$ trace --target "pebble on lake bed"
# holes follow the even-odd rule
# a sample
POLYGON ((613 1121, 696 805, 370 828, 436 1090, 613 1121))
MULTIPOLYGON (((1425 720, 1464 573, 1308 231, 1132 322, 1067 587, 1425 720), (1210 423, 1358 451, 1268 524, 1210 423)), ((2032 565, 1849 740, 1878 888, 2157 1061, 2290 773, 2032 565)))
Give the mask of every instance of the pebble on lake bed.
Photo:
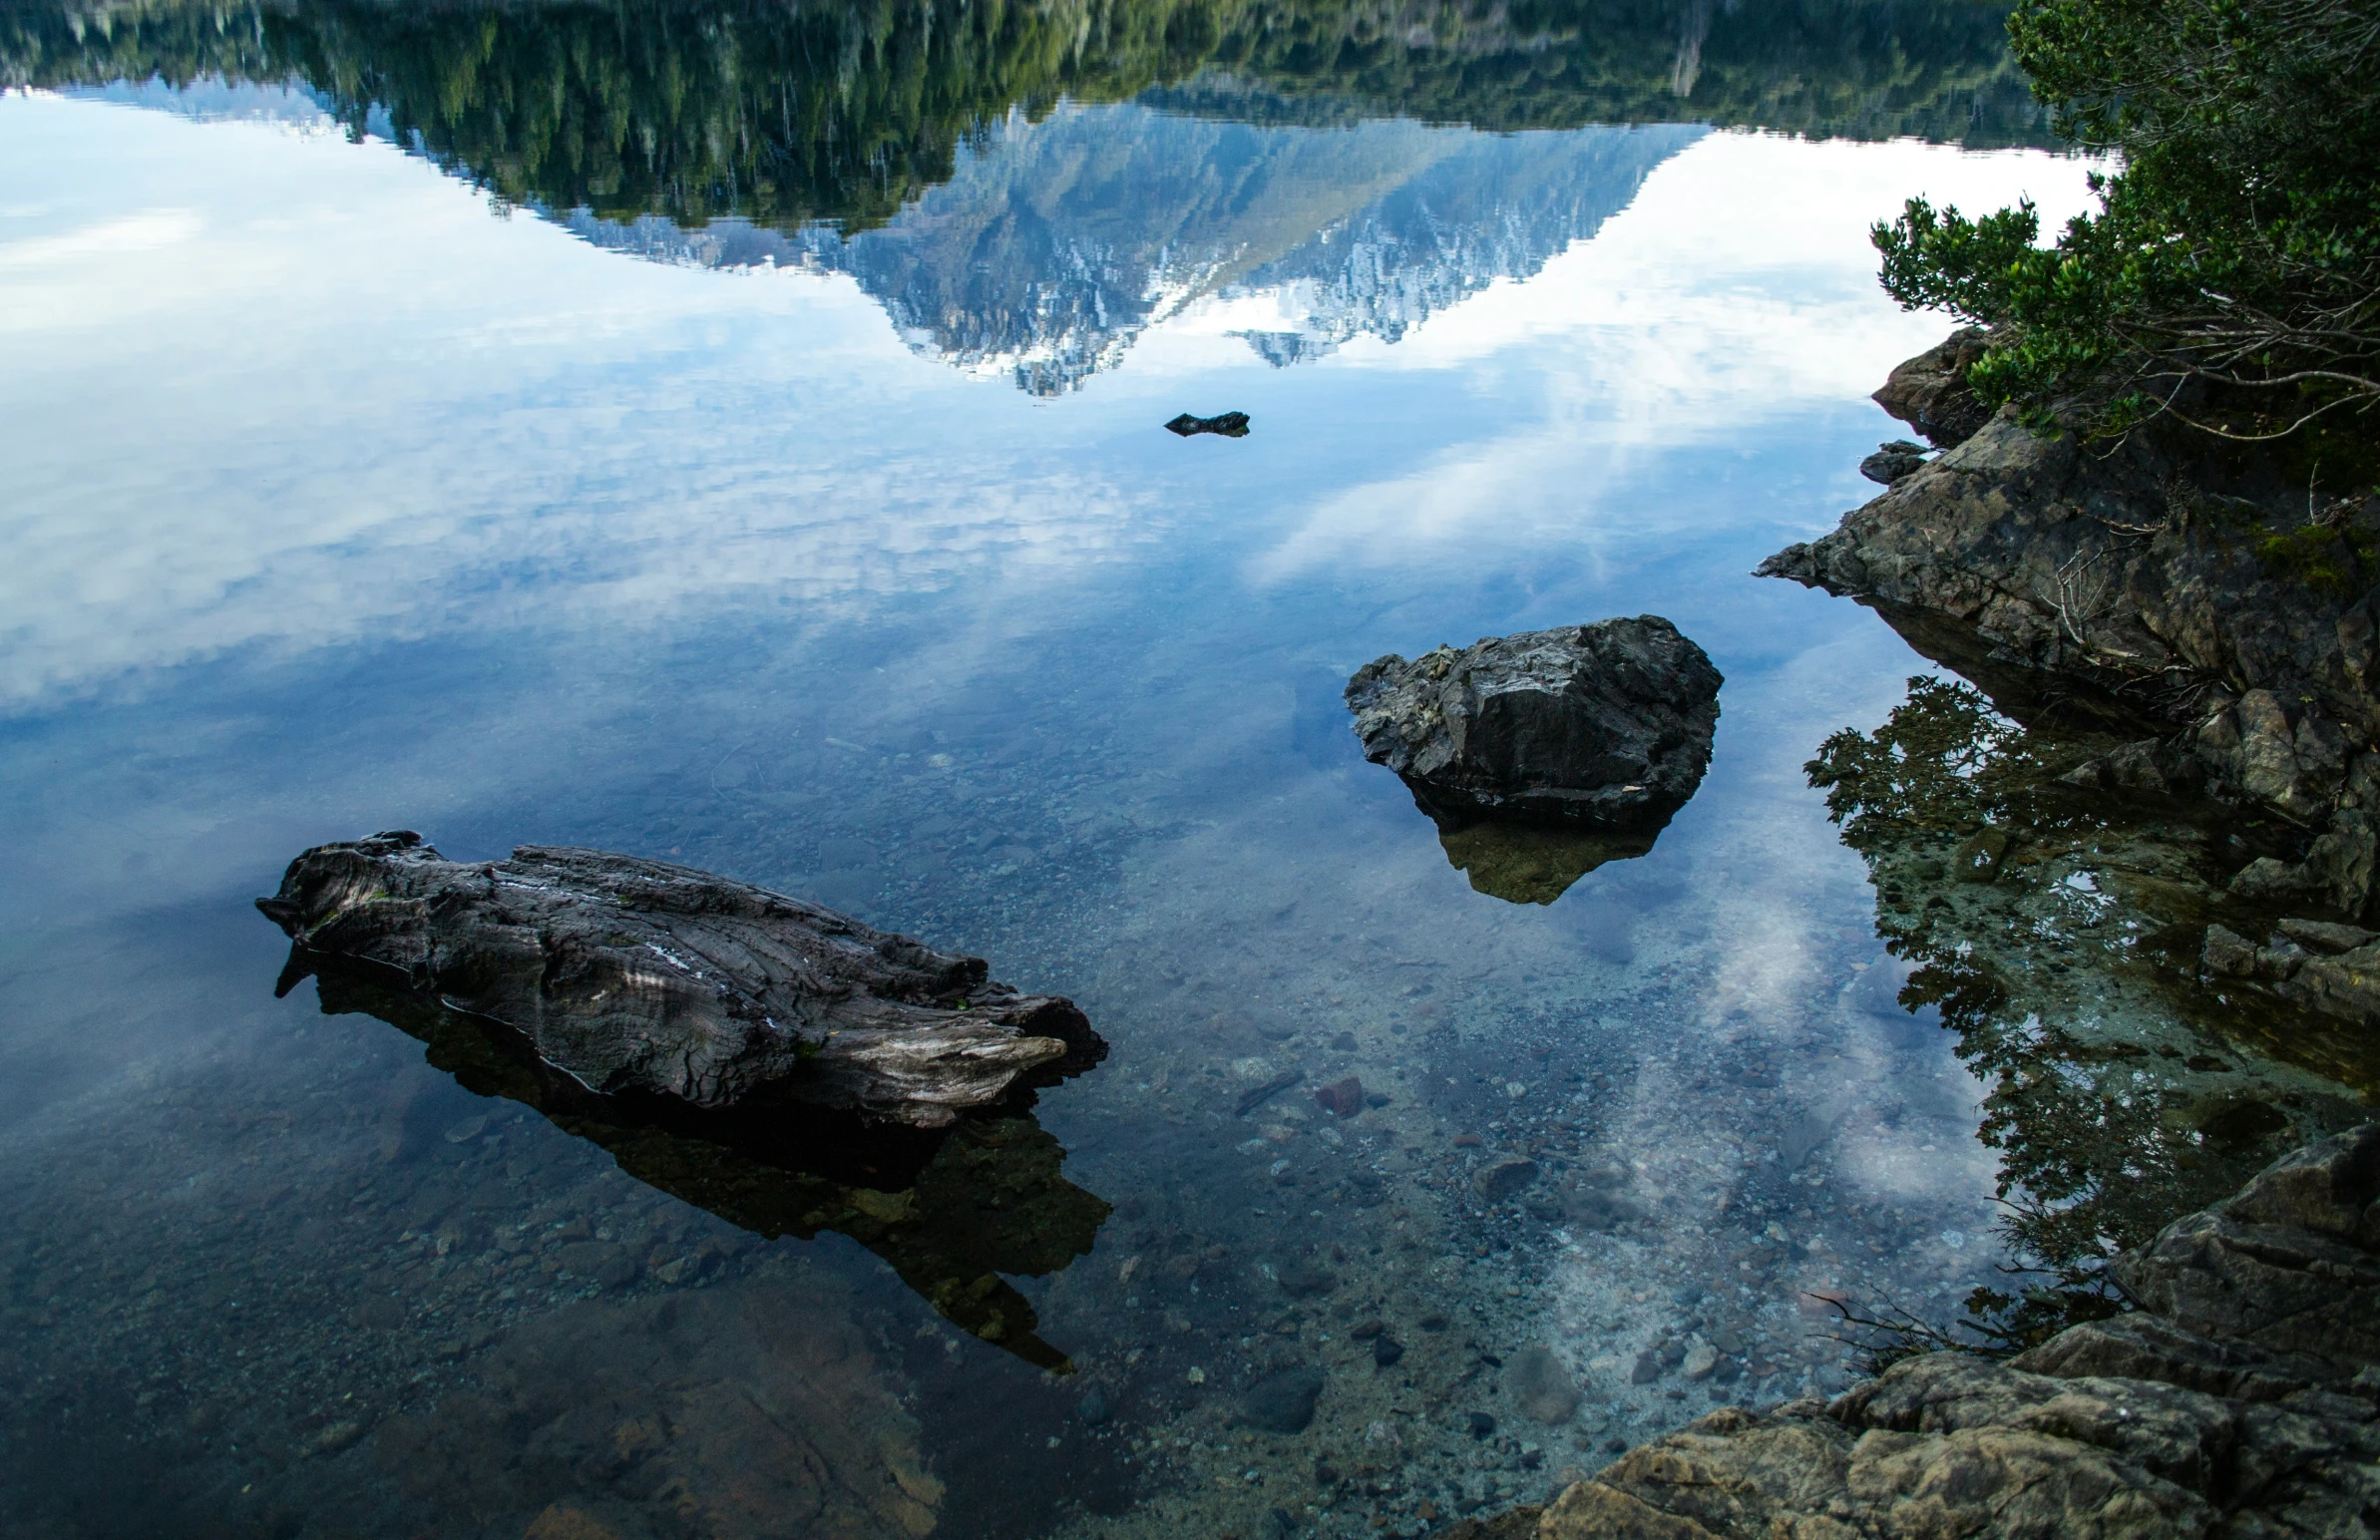
POLYGON ((1577 1385, 1556 1354, 1540 1345, 1524 1348, 1515 1358, 1508 1372, 1508 1383, 1517 1405, 1524 1413, 1540 1423, 1557 1424, 1569 1421, 1576 1412, 1581 1396, 1577 1385))

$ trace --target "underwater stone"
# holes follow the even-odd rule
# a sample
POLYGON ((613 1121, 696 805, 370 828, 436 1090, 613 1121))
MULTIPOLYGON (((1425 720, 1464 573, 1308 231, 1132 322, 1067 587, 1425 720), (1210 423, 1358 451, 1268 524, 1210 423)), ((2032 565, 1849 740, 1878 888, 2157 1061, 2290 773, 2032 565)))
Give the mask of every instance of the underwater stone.
POLYGON ((1352 677, 1345 694, 1367 757, 1395 771, 1442 828, 1487 816, 1517 817, 1602 829, 1657 829, 1693 796, 1709 764, 1722 677, 1698 646, 1660 616, 1639 616, 1484 639, 1464 649, 1441 647, 1410 661, 1393 653, 1367 664, 1352 677))
POLYGON ((1515 1402, 1526 1415, 1543 1424, 1566 1423, 1575 1412, 1581 1396, 1577 1385, 1555 1354, 1543 1346, 1531 1346, 1517 1355, 1508 1374, 1515 1402))
POLYGON ((504 862, 451 863, 409 831, 315 847, 291 862, 276 896, 256 903, 307 955, 339 957, 389 969, 425 1000, 494 1020, 519 1032, 540 1061, 600 1096, 655 1096, 705 1111, 783 1100, 933 1128, 1098 1062, 1106 1047, 1069 999, 1025 994, 989 978, 984 960, 944 954, 806 902, 692 869, 593 850, 521 846, 504 862))
POLYGON ((1306 1298, 1331 1292, 1338 1286, 1338 1279, 1332 1272, 1309 1260, 1296 1260, 1280 1268, 1277 1275, 1281 1288, 1293 1298, 1306 1298))
POLYGON ((1312 1420, 1318 1399, 1327 1379, 1323 1371, 1312 1366, 1284 1370, 1260 1380, 1241 1396, 1236 1407, 1237 1422, 1282 1434, 1302 1431, 1312 1420))
POLYGON ((1400 1360, 1405 1353, 1405 1348, 1384 1332, 1376 1335, 1373 1340, 1375 1366, 1386 1368, 1393 1365, 1400 1360))
POLYGON ((1519 1157, 1503 1157, 1481 1167, 1473 1176, 1473 1184, 1476 1191, 1489 1202, 1499 1202, 1528 1186, 1538 1174, 1538 1168, 1533 1161, 1519 1157))
POLYGON ((1365 1095, 1360 1077, 1350 1076, 1317 1089, 1315 1099, 1324 1109, 1341 1118, 1353 1117, 1364 1109, 1365 1095))

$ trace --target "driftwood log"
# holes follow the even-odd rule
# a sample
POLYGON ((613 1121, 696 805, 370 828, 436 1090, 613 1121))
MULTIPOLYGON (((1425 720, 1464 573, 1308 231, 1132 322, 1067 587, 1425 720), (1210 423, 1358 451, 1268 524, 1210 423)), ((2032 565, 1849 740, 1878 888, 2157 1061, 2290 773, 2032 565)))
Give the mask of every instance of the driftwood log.
POLYGON ((289 866, 277 895, 256 903, 304 951, 379 964, 402 974, 415 992, 519 1031, 539 1061, 603 1097, 659 1097, 708 1111, 806 1103, 934 1129, 1093 1065, 1106 1048, 1073 1003, 990 980, 984 960, 944 954, 807 902, 688 868, 593 850, 523 846, 504 862, 452 863, 407 831, 307 850, 289 866))

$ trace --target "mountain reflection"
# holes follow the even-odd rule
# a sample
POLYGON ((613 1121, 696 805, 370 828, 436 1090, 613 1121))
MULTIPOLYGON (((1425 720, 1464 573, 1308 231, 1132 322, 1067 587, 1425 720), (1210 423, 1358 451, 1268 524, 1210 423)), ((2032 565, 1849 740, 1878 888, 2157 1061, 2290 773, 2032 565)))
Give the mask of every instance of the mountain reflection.
POLYGON ((560 217, 595 243, 664 260, 716 265, 782 264, 853 273, 918 349, 1050 395, 1114 363, 1138 332, 1201 299, 1244 305, 1242 336, 1276 365, 1319 356, 1362 334, 1392 341, 1426 316, 1500 278, 1523 278, 1626 204, 1647 173, 1710 124, 1866 139, 1906 136, 1988 145, 2043 142, 2045 121, 2008 58, 1999 7, 1965 0, 1543 0, 1515 5, 1423 1, 1388 12, 1343 0, 1052 0, 1048 3, 682 3, 388 6, 351 0, 223 7, 156 0, 120 6, 0 5, 0 84, 90 88, 124 81, 299 83, 353 134, 383 133, 499 198, 560 217), (1644 123, 1662 127, 1498 138, 1426 128, 1432 124, 1508 133, 1644 123), (1091 114, 1063 106, 1137 101, 1135 109, 1091 114))
POLYGON ((1321 356, 1362 334, 1394 342, 1415 324, 1499 279, 1522 279, 1629 203, 1647 173, 1705 131, 1689 126, 1589 129, 1567 134, 1489 137, 1383 120, 1328 133, 1191 119, 1128 106, 1011 125, 890 225, 847 236, 820 225, 787 234, 747 221, 720 221, 694 232, 652 217, 621 226, 581 211, 568 221, 587 240, 652 258, 714 266, 789 265, 851 273, 919 350, 976 371, 1005 374, 1032 394, 1055 394, 1116 363, 1138 333, 1204 299, 1232 305, 1239 335, 1277 366, 1321 356))
POLYGON ((1069 1359, 1034 1334, 1037 1314, 1002 1274, 1039 1277, 1061 1270, 1090 1251, 1111 1205, 1060 1176, 1064 1150, 1028 1113, 963 1121, 950 1130, 927 1131, 830 1115, 790 1122, 780 1114, 762 1120, 617 1106, 536 1061, 509 1030, 394 986, 385 971, 300 948, 293 951, 278 992, 312 974, 324 1014, 363 1013, 378 1017, 426 1043, 428 1062, 477 1095, 506 1097, 545 1114, 556 1126, 604 1148, 628 1176, 764 1238, 810 1238, 825 1230, 847 1235, 888 1263, 902 1280, 951 1322, 1040 1367, 1065 1370, 1069 1359))

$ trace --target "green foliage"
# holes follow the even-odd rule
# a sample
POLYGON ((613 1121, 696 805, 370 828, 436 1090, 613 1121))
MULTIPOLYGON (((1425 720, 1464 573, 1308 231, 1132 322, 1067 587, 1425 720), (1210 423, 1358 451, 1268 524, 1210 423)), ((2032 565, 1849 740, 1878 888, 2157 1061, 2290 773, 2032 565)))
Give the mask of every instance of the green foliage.
POLYGON ((1885 289, 1909 308, 1942 308, 1996 331, 1968 380, 1987 400, 2014 400, 2038 426, 2062 414, 2093 435, 2117 434, 2165 416, 2230 439, 2285 438, 2343 412, 2367 439, 2380 395, 2380 0, 2021 0, 2008 21, 2018 58, 2077 145, 2120 158, 2121 170, 2093 180, 2100 207, 2073 220, 2045 247, 2029 204, 1974 218, 1912 198, 1898 219, 1875 227, 1885 289))

